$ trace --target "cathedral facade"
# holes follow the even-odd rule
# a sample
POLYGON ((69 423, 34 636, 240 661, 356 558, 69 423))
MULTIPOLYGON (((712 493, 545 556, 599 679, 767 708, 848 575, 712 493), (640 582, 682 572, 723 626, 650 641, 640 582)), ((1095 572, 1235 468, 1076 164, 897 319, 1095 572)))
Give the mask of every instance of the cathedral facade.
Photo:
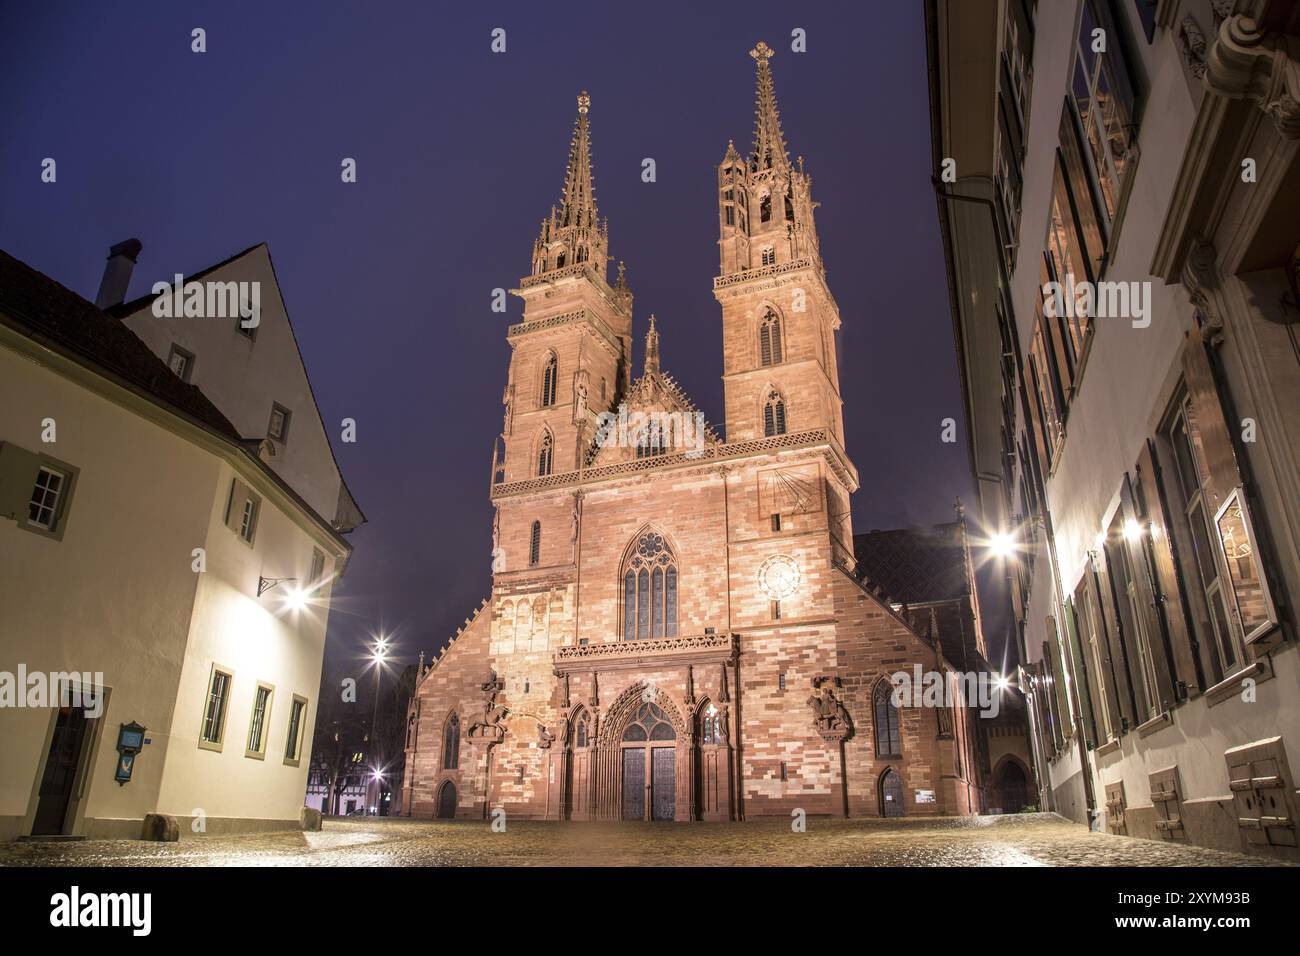
POLYGON ((896 706, 890 675, 919 668, 952 677, 954 668, 933 631, 859 577, 849 501, 860 479, 844 445, 836 335, 842 321, 820 259, 810 176, 789 158, 775 99, 768 46, 750 51, 757 67, 756 142, 747 159, 729 145, 717 171, 720 268, 713 284, 722 319, 725 420, 720 430, 710 424, 660 364, 659 334, 650 316, 640 376, 633 376, 633 298, 620 263, 613 284, 607 278, 608 223, 598 217, 593 187, 588 95, 580 95, 561 203, 543 220, 529 273, 514 291, 524 302, 523 320, 507 329, 511 357, 490 493, 494 506, 492 591, 434 663, 421 669, 409 716, 402 812, 417 817, 484 819, 501 807, 511 816, 546 819, 731 820, 793 813, 845 816, 972 813, 980 810, 978 741, 969 707, 896 706))

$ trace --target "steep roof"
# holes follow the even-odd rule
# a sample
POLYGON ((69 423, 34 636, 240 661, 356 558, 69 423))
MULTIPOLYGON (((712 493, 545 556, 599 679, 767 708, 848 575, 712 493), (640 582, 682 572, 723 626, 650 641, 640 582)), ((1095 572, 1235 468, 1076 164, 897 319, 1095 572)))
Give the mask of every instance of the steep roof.
POLYGON ((966 596, 969 592, 964 550, 958 522, 952 522, 936 526, 874 531, 854 535, 854 549, 860 577, 866 582, 882 589, 890 602, 909 605, 958 599, 966 596))
POLYGON ((108 376, 235 442, 241 439, 234 426, 196 386, 183 381, 128 328, 75 293, 7 253, 0 251, 0 321, 108 376))

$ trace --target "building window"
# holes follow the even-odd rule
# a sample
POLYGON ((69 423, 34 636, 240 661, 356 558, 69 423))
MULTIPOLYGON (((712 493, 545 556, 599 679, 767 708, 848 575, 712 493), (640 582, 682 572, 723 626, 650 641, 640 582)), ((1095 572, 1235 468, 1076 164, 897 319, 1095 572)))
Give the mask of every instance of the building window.
POLYGON ((442 764, 442 769, 458 769, 459 763, 460 729, 460 722, 457 714, 452 713, 448 719, 444 730, 442 764))
POLYGON ((42 464, 39 469, 29 504, 28 524, 49 531, 55 530, 61 510, 61 498, 67 479, 67 474, 42 464))
POLYGON ((553 440, 551 435, 548 431, 543 437, 539 448, 537 460, 537 476, 545 476, 551 474, 553 465, 553 440))
POLYGON ((541 406, 546 407, 552 406, 556 403, 558 369, 557 358, 554 353, 550 353, 545 361, 542 378, 541 406))
POLYGON ((771 515, 771 531, 778 532, 782 530, 782 523, 781 516, 778 512, 771 515))
POLYGON ((589 744, 589 720, 587 712, 583 710, 577 720, 574 737, 575 745, 578 748, 586 748, 589 744))
POLYGON ((762 249, 762 266, 775 265, 775 253, 773 247, 769 246, 762 249))
POLYGON ((269 718, 272 696, 272 689, 269 685, 259 684, 256 689, 251 716, 245 756, 262 759, 265 751, 265 729, 269 718))
POLYGON ((540 521, 534 521, 531 526, 529 552, 529 566, 535 566, 539 563, 540 555, 541 529, 540 521))
POLYGON ((771 220, 772 216, 772 202, 770 194, 765 194, 760 197, 760 222, 767 222, 771 220))
POLYGON ((677 636, 678 592, 678 573, 675 555, 662 535, 653 531, 642 534, 624 566, 623 581, 624 605, 623 640, 669 637, 677 636))
POLYGON ((190 381, 194 360, 194 354, 173 343, 169 354, 168 366, 178 378, 186 382, 190 381))
POLYGON ((269 421, 267 434, 271 438, 282 443, 286 442, 291 416, 290 410, 274 402, 269 421))
POLYGON ((767 311, 760 327, 760 358, 762 366, 768 366, 781 363, 782 357, 781 320, 771 309, 767 311))
POLYGON ((1113 226, 1131 160, 1131 150, 1136 140, 1134 84, 1123 52, 1123 37, 1112 20, 1106 0, 1085 0, 1077 39, 1071 89, 1068 98, 1084 144, 1089 176, 1095 194, 1100 201, 1107 231, 1113 226), (1094 53, 1094 30, 1104 30, 1106 52, 1094 53))
POLYGON ((1137 657, 1138 682, 1135 688, 1141 723, 1162 713, 1161 698, 1155 667, 1153 637, 1147 616, 1148 604, 1139 590, 1141 582, 1137 575, 1147 570, 1135 567, 1132 551, 1126 539, 1135 536, 1140 538, 1143 530, 1135 524, 1131 527, 1126 524, 1126 517, 1122 509, 1110 527, 1106 540, 1107 563, 1112 579, 1111 583, 1117 603, 1121 626, 1130 636, 1128 643, 1137 657))
POLYGON ((227 506, 226 523, 229 528, 234 531, 247 543, 251 545, 255 539, 260 508, 260 497, 237 478, 233 480, 230 499, 227 506))
POLYGON ((782 691, 786 690, 786 676, 784 672, 781 672, 778 676, 778 689, 782 691))
POLYGON ((230 673, 219 669, 214 666, 211 673, 200 735, 200 746, 206 749, 220 750, 223 741, 225 723, 232 677, 230 673))
POLYGON ((324 575, 325 557, 322 551, 316 548, 312 548, 312 558, 308 582, 309 589, 314 589, 320 587, 324 580, 324 575))
POLYGON ((781 601, 775 599, 770 601, 770 616, 772 620, 781 620, 782 614, 781 601))
POLYGON ((764 436, 769 437, 786 434, 786 412, 784 400, 776 390, 772 390, 768 395, 764 408, 764 436))
POLYGON ((901 739, 898 709, 892 699, 892 688, 888 681, 882 679, 878 684, 873 695, 876 755, 880 757, 899 757, 901 753, 901 739))
POLYGON ((298 766, 307 705, 306 699, 295 694, 292 700, 286 739, 284 763, 294 766, 298 766))
POLYGON ((701 744, 710 745, 715 745, 723 743, 723 737, 721 725, 721 714, 715 706, 710 702, 701 714, 700 723, 700 732, 699 737, 701 744))
POLYGON ((786 762, 782 761, 779 769, 781 781, 788 781, 788 770, 786 762))

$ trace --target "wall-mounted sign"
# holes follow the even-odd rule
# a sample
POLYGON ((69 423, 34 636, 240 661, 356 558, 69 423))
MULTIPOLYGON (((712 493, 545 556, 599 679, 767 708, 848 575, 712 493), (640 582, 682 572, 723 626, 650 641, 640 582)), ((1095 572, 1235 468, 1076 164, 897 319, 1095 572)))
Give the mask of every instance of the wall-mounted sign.
POLYGON ((919 804, 935 803, 935 791, 931 789, 919 789, 915 791, 915 802, 919 804))
POLYGON ((119 735, 117 746, 119 757, 115 773, 115 779, 121 786, 130 781, 132 777, 135 759, 145 743, 144 735, 146 728, 134 722, 120 725, 119 735))

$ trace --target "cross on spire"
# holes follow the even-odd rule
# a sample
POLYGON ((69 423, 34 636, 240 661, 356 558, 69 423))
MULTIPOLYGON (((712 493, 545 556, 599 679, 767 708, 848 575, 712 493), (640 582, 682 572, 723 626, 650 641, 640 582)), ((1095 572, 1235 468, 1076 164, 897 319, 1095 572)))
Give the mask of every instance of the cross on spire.
POLYGON ((771 168, 788 168, 790 163, 780 120, 769 61, 775 52, 764 42, 760 41, 749 54, 756 61, 757 75, 755 138, 751 164, 756 164, 759 171, 771 168))

